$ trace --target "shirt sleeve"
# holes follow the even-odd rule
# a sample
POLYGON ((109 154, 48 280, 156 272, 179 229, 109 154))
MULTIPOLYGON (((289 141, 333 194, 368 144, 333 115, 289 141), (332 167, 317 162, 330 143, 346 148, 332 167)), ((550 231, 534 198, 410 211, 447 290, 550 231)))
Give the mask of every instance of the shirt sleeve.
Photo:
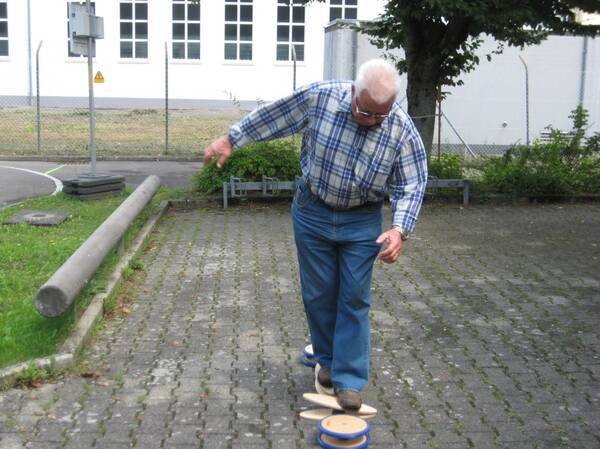
POLYGON ((398 226, 404 231, 409 233, 414 231, 419 211, 421 207, 427 182, 428 173, 427 168, 427 156, 422 141, 416 128, 411 124, 402 142, 398 157, 395 162, 390 185, 390 196, 393 226, 398 226))
POLYGON ((308 116, 310 104, 311 85, 297 89, 293 94, 276 101, 259 107, 246 116, 239 122, 229 128, 228 137, 235 149, 253 142, 282 138, 301 131, 308 123, 308 116))

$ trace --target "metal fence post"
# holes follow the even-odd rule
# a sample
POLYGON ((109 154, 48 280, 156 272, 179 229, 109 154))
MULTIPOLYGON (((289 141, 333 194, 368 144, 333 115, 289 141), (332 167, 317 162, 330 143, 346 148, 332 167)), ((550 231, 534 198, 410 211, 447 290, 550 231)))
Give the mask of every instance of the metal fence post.
POLYGON ((169 115, 168 96, 169 86, 168 75, 169 69, 168 71, 169 66, 168 61, 168 44, 165 40, 165 154, 168 154, 169 144, 169 115))
POLYGON ((438 87, 438 93, 437 91, 438 97, 437 101, 438 111, 437 117, 438 125, 438 130, 437 148, 438 152, 437 156, 439 161, 441 157, 441 139, 442 105, 442 97, 441 84, 439 84, 438 87))
POLYGON ((40 101, 40 91, 39 68, 39 54, 43 41, 43 40, 39 42, 36 52, 36 113, 37 135, 37 150, 38 154, 41 154, 41 124, 40 101))
POLYGON ((529 146, 530 144, 529 120, 529 92, 528 73, 528 69, 527 65, 521 55, 519 55, 519 59, 520 59, 525 69, 526 99, 526 145, 529 146))
POLYGON ((291 51, 292 49, 293 68, 293 89, 295 92, 296 88, 296 78, 297 62, 297 58, 295 49, 295 45, 292 45, 291 51))
POLYGON ((579 105, 583 107, 585 96, 586 72, 587 61, 588 47, 588 36, 584 36, 583 39, 582 53, 581 68, 580 86, 579 101, 579 105))

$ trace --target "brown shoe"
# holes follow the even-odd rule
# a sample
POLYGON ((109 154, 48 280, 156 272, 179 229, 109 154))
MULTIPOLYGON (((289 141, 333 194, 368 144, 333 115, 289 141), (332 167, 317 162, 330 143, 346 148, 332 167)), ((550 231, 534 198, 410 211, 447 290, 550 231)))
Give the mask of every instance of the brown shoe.
POLYGON ((336 390, 337 401, 341 407, 345 410, 350 411, 358 411, 362 404, 362 400, 359 392, 352 390, 336 390))
POLYGON ((331 372, 330 368, 320 367, 317 378, 322 387, 328 388, 332 388, 333 386, 331 376, 331 372))

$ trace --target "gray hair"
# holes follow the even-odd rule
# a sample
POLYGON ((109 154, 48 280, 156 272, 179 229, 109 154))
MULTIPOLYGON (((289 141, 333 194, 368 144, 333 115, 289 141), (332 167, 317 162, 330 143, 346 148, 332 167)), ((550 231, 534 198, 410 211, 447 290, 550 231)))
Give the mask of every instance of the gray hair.
POLYGON ((392 98, 396 98, 400 91, 401 85, 401 80, 397 70, 392 64, 383 59, 372 59, 365 62, 359 67, 354 85, 358 96, 364 90, 368 90, 371 97, 378 103, 382 104, 387 102, 392 98))

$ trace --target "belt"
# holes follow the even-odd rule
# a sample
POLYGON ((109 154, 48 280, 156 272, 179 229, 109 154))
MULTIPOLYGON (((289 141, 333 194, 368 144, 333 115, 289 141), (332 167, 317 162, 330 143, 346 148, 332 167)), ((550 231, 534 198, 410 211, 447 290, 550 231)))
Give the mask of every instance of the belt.
POLYGON ((320 204, 333 211, 354 211, 366 209, 377 209, 383 206, 383 201, 375 202, 367 202, 356 206, 346 207, 342 207, 332 206, 324 202, 316 193, 312 188, 310 182, 307 178, 303 178, 306 186, 310 192, 320 204))

